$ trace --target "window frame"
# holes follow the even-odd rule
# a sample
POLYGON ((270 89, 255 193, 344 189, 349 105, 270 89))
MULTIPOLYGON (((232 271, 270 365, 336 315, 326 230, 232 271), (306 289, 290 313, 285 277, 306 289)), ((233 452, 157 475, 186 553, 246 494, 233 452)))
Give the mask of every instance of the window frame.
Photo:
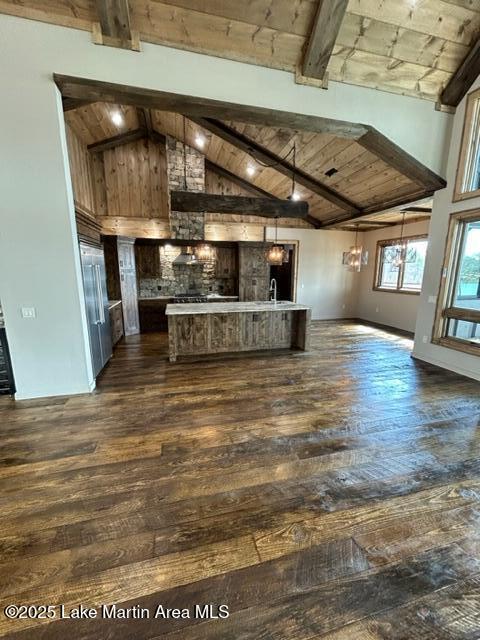
POLYGON ((454 319, 471 322, 480 323, 480 311, 453 306, 454 299, 461 263, 463 242, 466 228, 469 222, 480 220, 480 209, 473 209, 465 211, 457 212, 450 215, 443 263, 441 271, 440 282, 431 343, 460 351, 473 355, 480 356, 480 345, 461 338, 448 336, 448 321, 454 319))
MULTIPOLYGON (((465 183, 472 169, 473 153, 473 144, 472 135, 475 129, 474 124, 480 121, 480 88, 468 94, 467 98, 460 150, 456 176, 454 192, 452 202, 458 202, 480 196, 480 188, 472 191, 465 191, 465 183)), ((474 146, 480 151, 480 135, 477 130, 477 144, 474 146)))
POLYGON ((404 281, 405 262, 400 265, 396 288, 390 288, 381 285, 380 280, 383 266, 382 255, 383 249, 388 246, 393 246, 401 244, 406 247, 410 241, 421 240, 428 240, 428 234, 422 234, 418 235, 399 238, 391 238, 377 241, 375 268, 374 272, 373 291, 384 292, 397 294, 416 295, 421 295, 421 289, 408 289, 401 286, 399 288, 399 283, 404 281))

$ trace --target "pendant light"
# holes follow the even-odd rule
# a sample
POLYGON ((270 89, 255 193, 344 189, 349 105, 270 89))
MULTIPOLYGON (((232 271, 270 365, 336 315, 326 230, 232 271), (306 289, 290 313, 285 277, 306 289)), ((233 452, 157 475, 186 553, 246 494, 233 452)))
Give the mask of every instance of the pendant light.
MULTIPOLYGON (((286 251, 284 246, 278 244, 278 217, 275 218, 275 243, 267 250, 266 255, 267 260, 270 265, 278 266, 285 263, 288 263, 289 259, 289 253, 286 251)), ((294 142, 293 146, 288 155, 291 153, 293 154, 292 161, 293 166, 292 175, 292 182, 291 193, 288 199, 294 201, 300 200, 296 190, 296 142, 294 142)))
POLYGON ((267 262, 271 265, 279 266, 288 261, 288 255, 283 245, 278 245, 278 219, 276 216, 275 221, 275 241, 273 245, 267 249, 266 256, 267 262))
POLYGON ((399 269, 403 263, 404 264, 417 261, 417 253, 416 249, 412 247, 408 249, 406 244, 404 241, 405 211, 403 211, 400 239, 396 246, 392 248, 388 255, 385 256, 384 262, 390 262, 392 265, 392 269, 399 269))
POLYGON ((204 243, 195 247, 195 255, 198 262, 207 262, 213 259, 213 252, 212 247, 208 244, 204 243))
POLYGON ((368 252, 363 250, 363 246, 358 243, 358 234, 359 232, 357 223, 356 228, 354 246, 351 246, 349 251, 343 254, 343 264, 351 271, 360 272, 362 267, 368 264, 368 252))

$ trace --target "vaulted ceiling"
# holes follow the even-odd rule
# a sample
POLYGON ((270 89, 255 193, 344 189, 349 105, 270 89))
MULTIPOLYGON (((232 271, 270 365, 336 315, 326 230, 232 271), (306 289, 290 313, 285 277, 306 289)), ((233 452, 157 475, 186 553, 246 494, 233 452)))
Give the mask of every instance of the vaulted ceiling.
MULTIPOLYGON (((306 76, 316 78, 325 83, 323 72, 319 70, 325 62, 329 79, 437 101, 446 86, 476 43, 480 30, 480 1, 472 0, 245 0, 131 0, 123 8, 128 12, 131 28, 143 41, 162 44, 297 73, 297 81, 304 82, 306 76)), ((0 7, 1 12, 92 31, 102 18, 102 0, 2 0, 0 7)), ((122 4, 117 0, 111 6, 122 4)))
MULTIPOLYGON (((376 214, 390 203, 406 204, 428 194, 428 189, 405 175, 380 155, 367 149, 355 139, 283 127, 269 127, 228 120, 214 120, 210 118, 185 117, 169 111, 151 110, 110 103, 96 102, 65 111, 66 121, 92 152, 98 152, 153 134, 159 137, 168 135, 199 149, 199 138, 207 161, 207 189, 217 193, 215 176, 221 176, 223 192, 227 182, 231 194, 245 194, 269 196, 285 199, 291 195, 293 187, 292 174, 294 144, 296 151, 295 192, 301 200, 308 202, 312 223, 319 226, 330 224, 337 226, 357 224, 365 219, 364 229, 391 224, 401 219, 400 209, 386 214, 376 214), (122 117, 119 126, 112 123, 112 115, 118 111, 122 117)), ((428 216, 428 205, 423 207, 414 218, 428 216)))

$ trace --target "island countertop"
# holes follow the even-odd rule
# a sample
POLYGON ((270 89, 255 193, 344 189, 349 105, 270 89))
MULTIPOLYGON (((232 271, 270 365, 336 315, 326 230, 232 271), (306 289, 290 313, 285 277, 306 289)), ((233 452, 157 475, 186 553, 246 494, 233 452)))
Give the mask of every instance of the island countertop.
POLYGON ((168 304, 166 308, 166 315, 174 316, 204 314, 246 313, 270 311, 270 312, 281 311, 306 311, 312 309, 308 306, 287 301, 269 302, 271 301, 253 301, 251 302, 221 302, 217 303, 213 302, 205 303, 186 303, 168 304))

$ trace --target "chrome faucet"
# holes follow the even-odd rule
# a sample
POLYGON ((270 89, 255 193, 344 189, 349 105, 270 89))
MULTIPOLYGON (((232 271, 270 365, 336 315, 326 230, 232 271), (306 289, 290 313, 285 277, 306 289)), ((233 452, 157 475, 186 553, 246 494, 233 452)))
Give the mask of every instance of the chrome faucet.
POLYGON ((270 295, 270 301, 273 301, 275 304, 277 301, 277 283, 275 278, 272 278, 270 283, 270 287, 269 291, 270 295))

